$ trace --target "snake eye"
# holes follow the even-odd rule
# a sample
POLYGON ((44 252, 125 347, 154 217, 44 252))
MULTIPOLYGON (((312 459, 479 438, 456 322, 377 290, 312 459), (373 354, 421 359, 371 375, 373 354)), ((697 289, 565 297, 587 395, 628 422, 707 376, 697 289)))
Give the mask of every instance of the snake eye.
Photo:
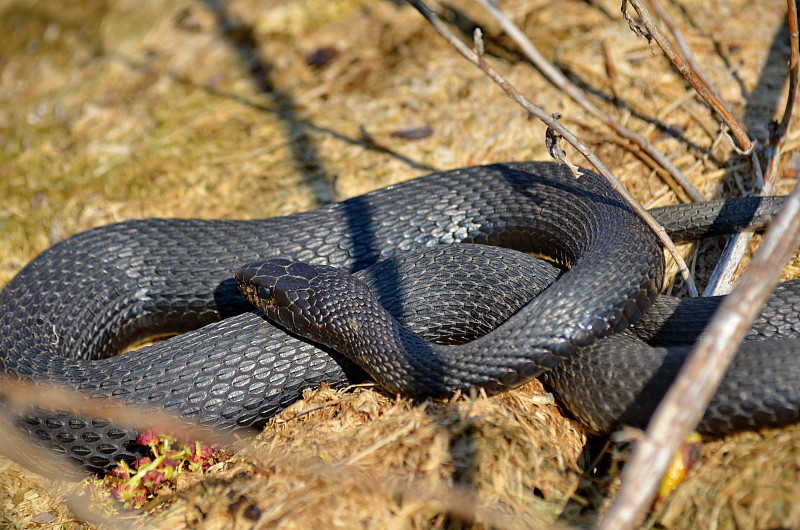
POLYGON ((264 300, 268 300, 272 298, 273 293, 271 288, 266 286, 259 286, 257 289, 257 293, 258 297, 264 300))

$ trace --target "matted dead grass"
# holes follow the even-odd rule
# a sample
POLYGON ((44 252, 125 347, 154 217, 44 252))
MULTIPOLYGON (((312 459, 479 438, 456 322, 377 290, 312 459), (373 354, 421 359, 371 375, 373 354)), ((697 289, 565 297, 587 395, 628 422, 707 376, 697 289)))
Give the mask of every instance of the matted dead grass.
MULTIPOLYGON (((156 216, 205 217, 263 217, 303 210, 435 170, 507 160, 546 159, 543 125, 530 120, 478 71, 449 49, 416 12, 401 4, 360 0, 105 1, 0 0, 0 286, 39 252, 77 231, 123 219, 156 216), (396 133, 427 126, 433 133, 414 141, 396 133)), ((136 521, 160 527, 382 527, 548 527, 555 522, 589 524, 615 491, 619 454, 594 463, 598 450, 585 447, 585 436, 552 405, 540 405, 530 398, 541 390, 533 383, 506 395, 420 404, 395 399, 375 389, 318 390, 270 422, 261 437, 257 457, 244 456, 166 500, 136 521)), ((616 0, 551 2, 514 0, 502 5, 538 47, 628 126, 650 138, 709 198, 747 193, 751 187, 746 165, 719 136, 711 115, 660 56, 626 28, 616 0)), ((707 444, 702 464, 647 524, 674 528, 799 527, 797 428, 746 434, 707 444)), ((758 138, 764 138, 768 121, 780 113, 785 95, 785 5, 777 0, 706 2, 688 0, 667 4, 714 84, 758 138)), ((441 14, 469 34, 476 21, 485 30, 489 60, 519 88, 578 133, 647 207, 679 202, 682 198, 624 144, 532 69, 478 7, 467 2, 440 6, 441 14)), ((0 527, 76 528, 79 524, 60 499, 68 491, 4 461, 0 474, 0 527)), ((685 249, 702 285, 719 253, 721 241, 708 241, 685 249)), ((777 188, 786 194, 797 177, 788 165, 777 188)), ((796 119, 790 130, 787 161, 800 143, 796 119)), ((785 274, 800 276, 797 259, 785 274)))
POLYGON ((584 439, 570 421, 549 413, 531 413, 531 397, 543 393, 539 384, 532 384, 516 393, 496 398, 456 399, 446 404, 428 403, 418 406, 363 387, 343 394, 326 388, 306 394, 306 398, 277 417, 259 438, 252 464, 233 465, 226 473, 237 486, 232 488, 230 482, 200 483, 152 522, 160 528, 201 525, 212 529, 232 521, 303 528, 332 524, 343 527, 396 528, 442 526, 452 518, 503 527, 547 527, 563 512, 578 487, 580 473, 575 464, 582 450, 584 439))

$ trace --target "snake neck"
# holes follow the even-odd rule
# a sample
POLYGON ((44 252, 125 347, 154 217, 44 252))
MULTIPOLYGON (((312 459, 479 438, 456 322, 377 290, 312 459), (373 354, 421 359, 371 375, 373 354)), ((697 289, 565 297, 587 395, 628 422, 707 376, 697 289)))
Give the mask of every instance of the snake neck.
MULTIPOLYGON (((269 319, 291 332, 328 347, 350 358, 388 390, 414 397, 443 397, 461 389, 480 387, 490 391, 501 391, 526 382, 556 365, 577 346, 568 338, 541 336, 527 332, 520 334, 520 323, 532 320, 542 304, 530 303, 505 323, 483 337, 459 346, 446 346, 426 341, 398 322, 378 301, 364 282, 340 270, 331 267, 293 262, 282 258, 246 265, 237 274, 237 280, 245 297, 265 313, 269 319)), ((573 329, 572 336, 580 336, 573 329)))

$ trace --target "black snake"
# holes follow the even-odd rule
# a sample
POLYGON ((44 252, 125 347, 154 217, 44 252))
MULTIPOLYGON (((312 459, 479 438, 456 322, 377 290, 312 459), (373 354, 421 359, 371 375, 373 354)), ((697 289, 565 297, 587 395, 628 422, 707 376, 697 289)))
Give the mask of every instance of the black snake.
MULTIPOLYGON (((386 306, 400 305, 394 315, 435 328, 439 319, 468 320, 478 313, 464 293, 481 269, 496 269, 499 258, 466 244, 466 257, 478 261, 446 273, 453 283, 438 281, 438 303, 449 298, 465 310, 447 317, 406 297, 406 270, 425 272, 431 249, 404 261, 401 255, 419 249, 464 242, 504 246, 545 256, 563 269, 557 279, 495 330, 458 348, 476 356, 439 354, 439 347, 421 343, 433 356, 389 360, 387 377, 370 369, 386 386, 420 396, 445 394, 455 388, 480 386, 495 390, 510 388, 557 366, 546 375, 573 413, 597 431, 612 427, 618 420, 636 422, 652 408, 652 397, 633 405, 629 398, 660 385, 669 374, 657 357, 628 361, 628 376, 603 365, 594 340, 622 330, 648 310, 662 284, 664 256, 653 234, 608 185, 588 171, 577 181, 569 171, 551 163, 517 163, 469 168, 430 175, 312 211, 279 218, 248 221, 153 219, 123 222, 78 234, 42 253, 0 292, 0 368, 10 376, 58 383, 97 395, 112 396, 171 410, 222 428, 257 427, 299 397, 300 390, 328 381, 332 383, 362 379, 364 373, 338 353, 302 340, 273 326, 241 296, 233 275, 245 263, 277 257, 360 272, 364 280, 380 270, 394 272, 378 289, 378 297, 386 306), (185 334, 117 357, 122 348, 147 336, 181 332, 185 334), (607 404, 608 392, 621 392, 629 401, 607 404), (645 378, 632 384, 630 376, 645 378)), ((22 417, 20 425, 42 443, 70 457, 87 470, 105 470, 118 459, 135 456, 134 434, 121 427, 62 414, 35 412, 22 417)), ((795 369, 782 366, 757 379, 755 395, 747 402, 724 395, 707 423, 711 432, 796 420, 800 411, 800 380, 795 369), (775 373, 778 384, 766 380, 775 373)), ((744 225, 759 225, 774 214, 781 200, 707 203, 653 212, 677 240, 728 232, 744 225)), ((771 329, 797 331, 797 291, 789 284, 772 310, 787 317, 753 334, 768 337, 771 329)), ((776 339, 755 347, 756 353, 778 351, 777 363, 792 355, 793 339, 776 339)), ((502 297, 499 289, 486 298, 475 297, 478 309, 496 304, 503 320, 514 305, 502 297)), ((469 339, 495 325, 496 320, 481 331, 460 330, 451 334, 453 342, 469 339)), ((609 344, 646 340, 623 331, 609 344)), ((423 276, 424 292, 436 291, 423 276)), ((448 249, 439 261, 454 261, 448 249)), ((732 384, 751 388, 738 378, 732 384)), ((683 312, 675 303, 671 315, 683 312)), ((487 281, 502 287, 491 275, 487 281)))

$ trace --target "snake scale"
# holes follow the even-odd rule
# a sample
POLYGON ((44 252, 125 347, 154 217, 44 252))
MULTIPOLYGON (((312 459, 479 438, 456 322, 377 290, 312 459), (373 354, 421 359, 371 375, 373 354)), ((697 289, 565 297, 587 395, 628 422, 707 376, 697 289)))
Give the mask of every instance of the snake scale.
MULTIPOLYGON (((655 342, 659 335, 672 335, 666 322, 699 321, 719 302, 712 299, 695 308, 657 295, 663 280, 664 256, 652 232, 599 176, 585 170, 580 180, 557 164, 533 162, 473 167, 429 175, 308 212, 283 217, 249 221, 164 219, 130 220, 80 233, 51 247, 31 262, 0 293, 0 367, 7 376, 59 384, 101 396, 112 396, 168 410, 225 429, 257 427, 298 398, 301 391, 325 381, 333 384, 364 379, 364 371, 341 354, 275 327, 240 294, 235 275, 243 265, 279 257, 312 265, 270 262, 307 272, 317 266, 337 267, 371 283, 378 300, 422 338, 396 324, 389 324, 409 342, 426 339, 465 344, 443 354, 441 346, 419 342, 432 357, 411 357, 406 350, 381 370, 355 359, 387 387, 418 397, 444 395, 456 388, 479 386, 495 391, 511 388, 543 373, 569 411, 595 431, 606 431, 620 422, 639 423, 648 415, 679 359, 693 339, 687 325, 675 325, 677 346, 655 342), (526 280, 539 274, 529 256, 456 243, 474 243, 504 247, 544 256, 559 268, 544 272, 541 285, 526 280), (183 334, 122 355, 114 355, 127 346, 152 335, 183 334), (645 350, 643 358, 622 356, 626 350, 645 350), (494 289, 475 287, 488 282, 494 289)), ((790 366, 797 339, 800 289, 790 283, 781 287, 752 333, 752 351, 732 370, 703 424, 709 433, 794 421, 800 417, 800 370, 790 366)), ((90 471, 105 471, 120 458, 136 458, 135 433, 120 426, 51 411, 35 411, 20 418, 19 425, 35 439, 90 471)), ((714 202, 652 211, 677 241, 764 225, 781 206, 781 199, 714 202)))

